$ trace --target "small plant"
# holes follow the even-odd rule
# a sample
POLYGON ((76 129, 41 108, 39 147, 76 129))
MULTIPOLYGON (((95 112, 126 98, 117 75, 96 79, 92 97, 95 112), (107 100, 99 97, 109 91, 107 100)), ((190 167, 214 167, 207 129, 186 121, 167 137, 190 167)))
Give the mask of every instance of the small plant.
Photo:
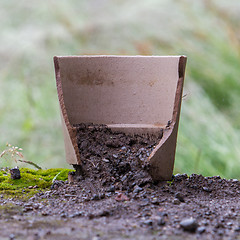
POLYGON ((0 155, 0 158, 5 158, 6 160, 10 160, 8 159, 14 160, 17 164, 17 162, 21 162, 29 164, 37 168, 38 169, 43 169, 35 163, 34 163, 30 161, 24 160, 24 155, 23 157, 22 151, 23 149, 16 146, 10 145, 12 144, 7 143, 6 145, 6 149, 3 150, 0 155))
POLYGON ((16 162, 16 164, 19 159, 22 160, 24 159, 24 157, 21 151, 24 149, 17 147, 10 145, 12 144, 7 143, 6 145, 6 149, 2 151, 2 153, 0 155, 1 159, 3 157, 6 159, 10 158, 16 162))

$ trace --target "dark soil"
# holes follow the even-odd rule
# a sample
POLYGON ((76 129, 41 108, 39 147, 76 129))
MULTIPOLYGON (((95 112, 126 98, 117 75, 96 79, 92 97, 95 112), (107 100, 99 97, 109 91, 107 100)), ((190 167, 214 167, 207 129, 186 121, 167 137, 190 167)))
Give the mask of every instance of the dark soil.
MULTIPOLYGON (((147 171, 148 165, 146 160, 163 135, 163 130, 161 129, 158 134, 134 135, 130 135, 120 132, 112 132, 106 125, 80 124, 75 127, 77 127, 78 146, 81 159, 83 163, 82 167, 79 171, 81 176, 80 180, 88 178, 92 181, 92 180, 98 184, 98 189, 104 191, 108 188, 114 186, 116 190, 126 190, 130 192, 137 186, 141 187, 153 181, 147 171)), ((78 171, 79 167, 75 166, 78 171)))
POLYGON ((79 147, 83 163, 83 169, 77 168, 78 174, 70 174, 70 182, 55 181, 50 190, 45 192, 40 192, 27 201, 0 198, 0 233, 1 239, 92 239, 96 240, 113 239, 234 239, 240 239, 240 182, 236 179, 230 180, 222 179, 218 176, 212 177, 204 177, 200 175, 193 174, 189 176, 182 174, 175 175, 172 181, 154 183, 148 174, 145 160, 162 135, 156 136, 128 136, 122 133, 113 133, 104 126, 93 126, 89 128, 84 125, 78 127, 79 137, 79 147))

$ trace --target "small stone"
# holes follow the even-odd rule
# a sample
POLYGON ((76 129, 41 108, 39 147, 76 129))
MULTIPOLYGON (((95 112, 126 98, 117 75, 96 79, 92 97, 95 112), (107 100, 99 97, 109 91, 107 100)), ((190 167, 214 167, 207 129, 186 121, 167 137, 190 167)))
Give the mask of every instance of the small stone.
POLYGON ((240 226, 236 227, 234 231, 236 232, 240 232, 240 226))
POLYGON ((44 211, 40 214, 42 214, 42 216, 48 216, 49 214, 50 213, 44 211))
POLYGON ((15 239, 15 235, 14 234, 10 234, 9 236, 9 240, 14 240, 15 239))
POLYGON ((51 186, 50 190, 51 188, 51 190, 56 189, 60 188, 59 187, 64 185, 64 182, 63 181, 55 180, 51 186))
POLYGON ((98 236, 94 236, 91 240, 101 240, 98 236))
POLYGON ((67 214, 65 213, 63 213, 59 216, 62 218, 67 218, 67 214))
POLYGON ((157 225, 161 226, 165 225, 165 222, 163 217, 157 217, 157 225))
POLYGON ((105 143, 107 147, 113 148, 117 148, 121 146, 122 145, 119 141, 115 140, 112 139, 112 140, 105 141, 107 142, 105 143))
POLYGON ((209 181, 208 179, 208 184, 212 184, 213 182, 213 180, 211 178, 209 181))
POLYGON ((104 199, 106 197, 105 193, 102 193, 99 195, 100 199, 104 199))
POLYGON ((85 150, 83 149, 87 148, 88 144, 88 141, 83 141, 80 146, 80 149, 85 150))
POLYGON ((180 178, 182 176, 180 175, 182 174, 178 173, 174 175, 174 178, 180 178))
POLYGON ((194 218, 187 218, 189 219, 185 219, 180 222, 180 226, 186 231, 193 232, 195 232, 198 226, 198 224, 194 218))
POLYGON ((172 203, 175 205, 179 205, 181 202, 180 203, 179 199, 175 199, 177 198, 173 199, 172 203))
POLYGON ((178 191, 175 195, 175 199, 176 197, 180 202, 184 202, 184 196, 179 192, 178 191))
POLYGON ((224 228, 225 226, 222 222, 218 222, 215 224, 215 228, 224 228))
POLYGON ((100 200, 100 196, 98 194, 94 194, 92 198, 92 200, 100 200))
POLYGON ((237 179, 232 179, 232 182, 235 183, 239 182, 239 180, 237 179))
POLYGON ((223 236, 224 235, 224 231, 225 230, 221 229, 217 231, 217 233, 219 236, 223 236))
POLYGON ((34 210, 33 209, 33 207, 29 206, 28 207, 24 207, 23 212, 26 212, 34 210))
POLYGON ((90 220, 91 220, 95 218, 96 216, 92 213, 88 214, 89 221, 90 220))
POLYGON ((65 194, 64 196, 65 198, 76 197, 78 195, 69 194, 65 194))
POLYGON ((51 231, 50 230, 46 232, 45 235, 47 236, 51 235, 51 231))
POLYGON ((11 169, 10 168, 11 179, 16 180, 16 179, 20 179, 21 177, 20 171, 18 167, 16 167, 11 169))
POLYGON ((135 186, 134 191, 133 189, 133 193, 138 193, 142 191, 144 189, 138 186, 135 186))
POLYGON ((31 206, 35 209, 38 209, 39 208, 39 204, 33 204, 33 206, 31 206))
POLYGON ((110 162, 108 159, 104 158, 103 157, 102 161, 108 163, 110 162))
POLYGON ((153 225, 153 221, 150 219, 147 220, 142 223, 149 226, 151 226, 153 225))
POLYGON ((74 218, 78 217, 83 216, 83 212, 82 211, 78 211, 80 212, 77 212, 69 216, 70 218, 74 218))
POLYGON ((103 216, 107 217, 111 215, 111 212, 108 210, 105 210, 101 211, 98 215, 101 217, 105 217, 103 216))
POLYGON ((209 192, 212 192, 212 190, 206 187, 201 188, 203 189, 203 191, 211 193, 209 192))
POLYGON ((113 185, 111 185, 108 189, 107 191, 110 192, 115 192, 115 186, 113 185))
POLYGON ((125 194, 121 193, 119 193, 115 198, 116 201, 129 201, 129 199, 125 194))
POLYGON ((160 202, 159 201, 157 198, 153 198, 151 201, 152 204, 155 205, 159 205, 160 202))
POLYGON ((202 226, 197 228, 197 233, 201 234, 205 232, 206 228, 202 226))
POLYGON ((127 180, 127 175, 126 175, 122 177, 121 181, 123 182, 127 180))
POLYGON ((232 226, 234 224, 231 222, 227 222, 226 225, 228 226, 232 226))
POLYGON ((202 223, 203 225, 207 226, 209 224, 207 220, 203 220, 202 223))
POLYGON ((159 213, 158 211, 158 215, 162 217, 167 217, 169 215, 165 212, 160 211, 159 213))

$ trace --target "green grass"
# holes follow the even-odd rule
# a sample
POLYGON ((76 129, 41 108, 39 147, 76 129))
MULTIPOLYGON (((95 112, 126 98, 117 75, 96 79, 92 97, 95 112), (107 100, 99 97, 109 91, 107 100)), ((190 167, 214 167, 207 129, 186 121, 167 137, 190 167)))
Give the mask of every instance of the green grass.
MULTIPOLYGON (((57 55, 98 54, 152 54, 156 55, 183 54, 188 56, 185 85, 186 99, 183 101, 176 159, 175 172, 197 172, 206 175, 219 175, 229 178, 240 178, 239 134, 240 124, 240 84, 239 80, 240 72, 240 45, 239 40, 240 18, 239 14, 240 4, 238 0, 227 1, 221 0, 197 1, 183 0, 176 1, 172 0, 126 1, 110 0, 99 2, 94 0, 86 1, 68 0, 43 2, 15 1, 2 0, 0 4, 0 123, 0 149, 4 149, 6 142, 22 147, 26 159, 37 163, 44 168, 55 167, 66 167, 64 149, 56 90, 52 56, 57 55)), ((10 164, 2 162, 2 166, 10 164)))

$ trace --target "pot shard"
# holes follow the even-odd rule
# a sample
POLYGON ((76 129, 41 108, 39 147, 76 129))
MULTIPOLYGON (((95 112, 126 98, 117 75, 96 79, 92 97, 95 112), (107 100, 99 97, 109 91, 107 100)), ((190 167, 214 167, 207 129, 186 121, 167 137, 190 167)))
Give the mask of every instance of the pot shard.
POLYGON ((81 160, 77 143, 77 133, 74 125, 81 123, 105 124, 113 130, 119 130, 126 133, 139 134, 154 133, 163 129, 163 136, 148 158, 149 166, 149 172, 154 180, 171 180, 173 171, 176 145, 181 103, 186 61, 188 59, 184 56, 55 56, 54 60, 58 97, 60 105, 63 132, 64 136, 66 159, 69 164, 76 165, 81 165, 81 160))

